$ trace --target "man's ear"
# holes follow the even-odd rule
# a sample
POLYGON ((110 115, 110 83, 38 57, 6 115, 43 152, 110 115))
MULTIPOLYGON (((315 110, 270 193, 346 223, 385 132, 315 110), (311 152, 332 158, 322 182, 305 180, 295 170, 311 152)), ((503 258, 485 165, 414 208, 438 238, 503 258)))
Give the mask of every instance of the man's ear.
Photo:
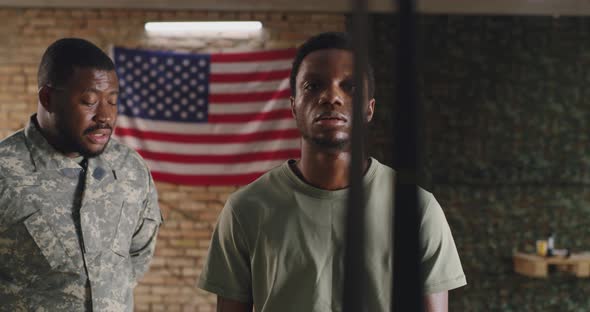
POLYGON ((291 96, 290 99, 291 112, 294 119, 295 118, 296 120, 296 113, 295 104, 295 100, 293 96, 291 96))
POLYGON ((38 94, 38 99, 39 103, 43 106, 45 110, 49 112, 53 112, 53 106, 50 104, 52 103, 51 98, 51 87, 44 85, 39 89, 38 94))
POLYGON ((367 107, 366 116, 367 122, 370 122, 372 119, 374 114, 375 100, 374 98, 371 98, 369 102, 367 107))

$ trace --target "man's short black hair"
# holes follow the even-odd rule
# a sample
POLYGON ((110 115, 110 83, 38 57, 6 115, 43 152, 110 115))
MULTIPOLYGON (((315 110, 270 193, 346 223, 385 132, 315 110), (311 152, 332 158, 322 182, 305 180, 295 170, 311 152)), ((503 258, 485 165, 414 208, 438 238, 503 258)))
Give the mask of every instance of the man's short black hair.
MULTIPOLYGON (((290 77, 290 86, 292 95, 296 96, 296 77, 303 59, 309 54, 315 51, 327 49, 339 49, 353 51, 353 45, 352 40, 348 34, 341 32, 324 32, 310 38, 301 45, 297 50, 292 66, 290 77)), ((368 94, 370 98, 374 97, 375 80, 374 79, 374 71, 369 61, 367 64, 368 94)))
POLYGON ((95 45, 87 40, 76 38, 64 38, 56 41, 48 47, 42 57, 38 72, 38 86, 50 85, 56 87, 63 86, 73 74, 75 68, 91 68, 110 71, 115 69, 114 63, 107 54, 95 45))

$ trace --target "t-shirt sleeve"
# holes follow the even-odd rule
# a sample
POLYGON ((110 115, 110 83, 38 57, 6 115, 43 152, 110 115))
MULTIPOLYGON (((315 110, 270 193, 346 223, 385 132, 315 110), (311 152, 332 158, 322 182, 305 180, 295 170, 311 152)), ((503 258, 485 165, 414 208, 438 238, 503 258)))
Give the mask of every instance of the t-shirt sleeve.
POLYGON ((420 237, 422 249, 422 270, 424 290, 425 294, 429 294, 454 289, 466 285, 466 280, 452 235, 451 231, 441 207, 432 194, 421 190, 420 198, 423 206, 423 216, 420 228, 420 237))
POLYGON ((202 289, 216 294, 222 297, 243 302, 252 302, 251 275, 249 250, 245 233, 232 207, 230 200, 228 200, 219 217, 218 222, 212 237, 206 262, 198 282, 198 287, 202 289))

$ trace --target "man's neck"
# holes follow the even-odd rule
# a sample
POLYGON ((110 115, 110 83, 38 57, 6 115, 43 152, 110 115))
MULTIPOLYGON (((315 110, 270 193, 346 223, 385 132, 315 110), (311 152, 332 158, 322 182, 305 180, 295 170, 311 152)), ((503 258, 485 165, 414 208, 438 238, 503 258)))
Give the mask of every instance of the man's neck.
POLYGON ((35 126, 39 132, 52 147, 57 151, 69 158, 75 158, 81 156, 79 152, 71 151, 66 151, 61 141, 53 128, 53 127, 47 125, 43 120, 39 118, 39 113, 32 118, 32 120, 35 126))
MULTIPOLYGON (((343 189, 349 186, 349 180, 348 175, 351 155, 349 149, 344 149, 340 150, 320 148, 312 145, 306 142, 302 142, 301 159, 297 161, 295 165, 299 176, 307 183, 318 188, 328 190, 336 190, 343 189)), ((365 172, 369 164, 368 159, 365 157, 363 166, 365 172)))

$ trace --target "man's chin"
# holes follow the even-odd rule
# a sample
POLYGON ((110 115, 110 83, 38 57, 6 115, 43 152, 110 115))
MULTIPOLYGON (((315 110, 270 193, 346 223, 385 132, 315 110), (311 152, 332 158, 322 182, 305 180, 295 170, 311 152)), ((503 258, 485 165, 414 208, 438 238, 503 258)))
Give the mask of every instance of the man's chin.
POLYGON ((347 139, 343 139, 325 138, 320 138, 316 137, 311 140, 315 145, 316 145, 323 148, 335 150, 342 150, 346 149, 349 145, 351 140, 347 139))
POLYGON ((99 156, 103 153, 104 149, 102 149, 97 151, 91 150, 85 150, 80 153, 80 154, 86 158, 91 158, 99 156))
POLYGON ((80 151, 80 154, 85 157, 88 158, 96 157, 102 154, 106 148, 106 146, 109 144, 107 143, 101 146, 95 146, 91 147, 83 146, 80 151))

